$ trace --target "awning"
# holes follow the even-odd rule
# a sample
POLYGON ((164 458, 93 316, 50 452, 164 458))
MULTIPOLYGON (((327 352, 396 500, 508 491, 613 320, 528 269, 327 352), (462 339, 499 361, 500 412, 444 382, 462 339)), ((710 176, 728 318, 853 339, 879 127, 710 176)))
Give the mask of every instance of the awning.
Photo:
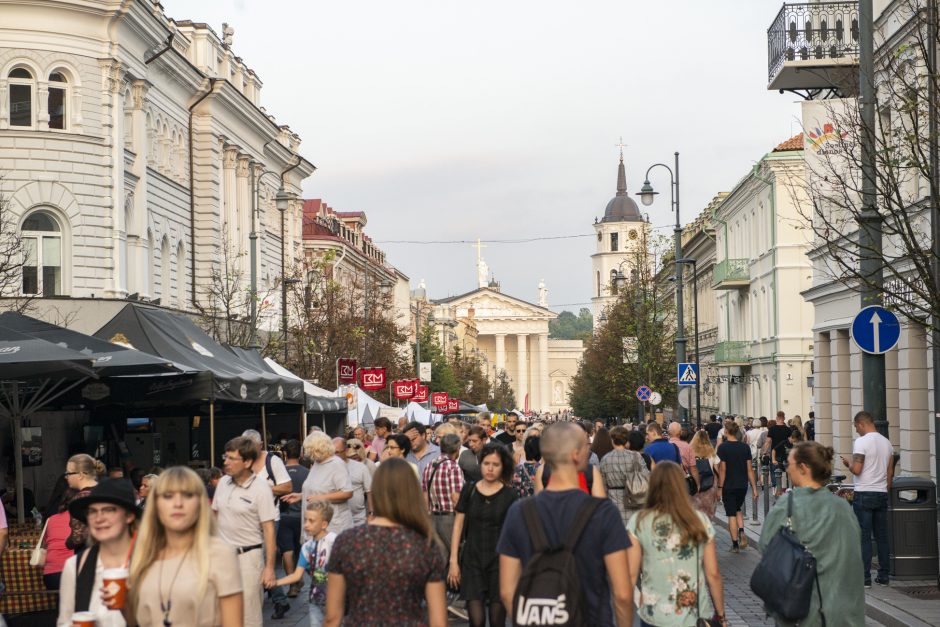
POLYGON ((257 366, 246 362, 235 352, 218 343, 185 316, 161 309, 134 304, 129 304, 93 335, 98 338, 158 356, 199 373, 194 375, 141 377, 138 386, 145 386, 143 391, 126 389, 124 393, 146 394, 150 400, 174 401, 215 400, 240 403, 282 403, 299 404, 303 402, 302 385, 296 380, 260 370, 257 366))
POLYGON ((104 340, 14 312, 5 312, 0 315, 0 326, 75 351, 93 360, 93 371, 100 377, 128 375, 178 373, 179 369, 175 368, 170 361, 142 352, 111 343, 104 340))
POLYGON ((332 396, 328 391, 322 389, 300 378, 270 358, 264 358, 263 361, 268 368, 279 375, 296 379, 302 381, 306 400, 306 412, 311 413, 347 413, 347 402, 345 397, 332 396))

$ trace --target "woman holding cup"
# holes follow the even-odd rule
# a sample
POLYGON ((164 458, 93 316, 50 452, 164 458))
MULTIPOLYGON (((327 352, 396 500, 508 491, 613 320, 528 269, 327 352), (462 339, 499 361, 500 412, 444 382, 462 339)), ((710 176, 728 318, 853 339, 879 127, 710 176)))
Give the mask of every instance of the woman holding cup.
POLYGON ((227 545, 215 533, 215 523, 204 484, 196 472, 187 467, 177 466, 166 470, 153 480, 130 570, 127 616, 129 625, 153 625, 197 627, 241 627, 243 620, 242 585, 239 564, 234 547, 227 545))
POLYGON ((89 547, 66 561, 61 578, 57 627, 70 627, 74 624, 95 624, 99 627, 122 627, 127 624, 121 612, 122 590, 126 587, 127 569, 139 514, 133 488, 129 481, 122 479, 103 479, 86 494, 72 501, 69 507, 70 516, 88 527, 89 547), (102 594, 106 587, 111 591, 106 602, 102 594))

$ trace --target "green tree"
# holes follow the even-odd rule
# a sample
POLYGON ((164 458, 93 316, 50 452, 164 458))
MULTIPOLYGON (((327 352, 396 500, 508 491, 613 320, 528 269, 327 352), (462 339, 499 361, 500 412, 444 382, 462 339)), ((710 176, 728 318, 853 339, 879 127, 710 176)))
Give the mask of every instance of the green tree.
POLYGON ((606 310, 606 320, 588 340, 582 363, 573 381, 570 402, 575 414, 585 417, 631 419, 638 416, 640 406, 635 396, 635 389, 644 383, 662 394, 666 405, 674 404, 676 392, 673 382, 675 375, 674 324, 674 300, 663 297, 654 280, 653 255, 649 250, 638 252, 634 264, 636 271, 628 273, 631 279, 621 286, 615 288, 618 299, 606 310), (637 363, 624 363, 624 341, 625 337, 636 337, 637 363))
MULTIPOLYGON (((461 398, 461 387, 448 360, 444 354, 439 342, 433 325, 429 324, 422 326, 420 334, 420 360, 424 362, 431 362, 432 376, 429 384, 431 392, 447 392, 450 397, 461 398)), ((413 359, 417 361, 416 347, 413 343, 412 348, 413 359)))
POLYGON ((451 367, 460 390, 458 397, 472 404, 478 405, 484 403, 489 399, 491 386, 480 360, 477 356, 471 353, 464 353, 457 346, 453 352, 453 358, 451 367))
POLYGON ((496 379, 488 405, 492 409, 504 408, 510 410, 516 408, 516 401, 509 377, 505 370, 500 370, 497 374, 496 379))
POLYGON ((569 311, 562 311, 555 320, 550 321, 549 326, 549 331, 550 337, 557 339, 572 340, 582 340, 586 342, 591 336, 593 329, 593 317, 589 308, 581 308, 577 316, 573 313, 569 311))

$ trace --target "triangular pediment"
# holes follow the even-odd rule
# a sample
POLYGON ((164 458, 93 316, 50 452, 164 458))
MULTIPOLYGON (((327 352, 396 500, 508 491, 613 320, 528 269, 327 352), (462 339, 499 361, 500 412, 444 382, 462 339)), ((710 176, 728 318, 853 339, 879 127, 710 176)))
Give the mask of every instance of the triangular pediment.
POLYGON ((565 371, 560 369, 556 369, 550 373, 549 378, 568 378, 569 376, 565 371))
POLYGON ((557 314, 548 309, 488 288, 482 288, 462 295, 434 301, 440 303, 445 303, 455 308, 458 317, 468 317, 469 309, 473 307, 475 319, 480 320, 514 318, 520 318, 536 320, 552 320, 556 318, 557 314))

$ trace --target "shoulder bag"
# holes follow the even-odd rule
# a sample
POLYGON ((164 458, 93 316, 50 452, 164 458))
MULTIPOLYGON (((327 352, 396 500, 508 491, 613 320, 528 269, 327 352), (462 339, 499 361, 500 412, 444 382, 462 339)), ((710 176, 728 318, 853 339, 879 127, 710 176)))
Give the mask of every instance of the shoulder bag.
POLYGON ((33 567, 41 567, 45 564, 47 556, 47 548, 43 546, 44 537, 48 526, 49 519, 47 519, 44 525, 40 536, 30 555, 29 565, 33 567))
POLYGON ((819 611, 822 626, 826 627, 826 619, 823 609, 815 557, 799 540, 792 526, 792 519, 794 495, 791 491, 788 495, 786 526, 782 527, 771 540, 763 554, 760 562, 753 572, 750 581, 751 590, 764 602, 765 609, 787 621, 794 622, 800 621, 808 616, 814 586, 819 597, 820 604, 819 611))
POLYGON ((692 496, 696 495, 699 491, 698 485, 695 479, 691 474, 689 470, 687 470, 682 459, 681 453, 678 446, 673 442, 673 447, 675 450, 679 465, 684 471, 689 495, 692 496))

